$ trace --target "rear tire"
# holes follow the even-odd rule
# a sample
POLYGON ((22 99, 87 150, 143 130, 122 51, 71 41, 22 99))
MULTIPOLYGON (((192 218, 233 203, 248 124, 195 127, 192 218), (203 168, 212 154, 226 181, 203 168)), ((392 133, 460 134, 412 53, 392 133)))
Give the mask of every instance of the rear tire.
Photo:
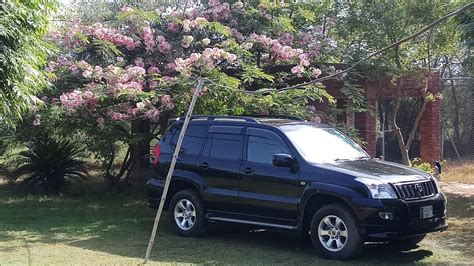
POLYGON ((203 233, 205 225, 204 215, 205 211, 201 200, 198 194, 194 190, 190 189, 186 189, 178 192, 173 196, 170 202, 169 213, 170 222, 173 226, 176 232, 179 236, 190 237, 198 236, 203 233))
POLYGON ((426 236, 426 234, 422 235, 416 236, 400 239, 399 239, 389 242, 392 243, 401 250, 404 251, 406 251, 411 250, 416 248, 418 243, 422 241, 426 236))
POLYGON ((363 247, 363 243, 357 221, 352 212, 346 207, 340 204, 330 204, 319 209, 313 216, 310 226, 310 235, 313 246, 318 253, 323 257, 328 259, 343 260, 347 260, 354 257, 359 254, 363 247))

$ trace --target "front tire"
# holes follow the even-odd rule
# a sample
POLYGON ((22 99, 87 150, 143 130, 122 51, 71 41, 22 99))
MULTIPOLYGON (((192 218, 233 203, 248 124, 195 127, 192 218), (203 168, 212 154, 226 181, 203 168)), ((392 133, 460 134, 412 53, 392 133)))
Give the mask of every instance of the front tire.
POLYGON ((363 246, 363 242, 361 237, 360 230, 357 224, 357 220, 349 209, 340 204, 330 204, 319 209, 313 216, 310 227, 310 234, 312 243, 316 251, 323 257, 328 259, 347 260, 356 256, 361 250, 363 246))
POLYGON ((173 226, 176 232, 180 236, 188 237, 199 236, 203 232, 205 223, 204 218, 205 210, 202 203, 201 199, 195 191, 191 189, 188 189, 177 192, 172 198, 170 202, 169 213, 170 222, 173 226))

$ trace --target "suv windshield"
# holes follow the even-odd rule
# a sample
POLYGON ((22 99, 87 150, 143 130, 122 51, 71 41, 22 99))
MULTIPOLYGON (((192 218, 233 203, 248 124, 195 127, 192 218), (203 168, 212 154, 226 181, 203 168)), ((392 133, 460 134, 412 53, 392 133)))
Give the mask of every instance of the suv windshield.
POLYGON ((369 158, 368 154, 358 145, 353 141, 335 128, 320 128, 310 124, 305 125, 284 125, 279 127, 294 145, 299 152, 307 162, 314 163, 324 163, 342 160, 353 160, 365 158, 369 158))

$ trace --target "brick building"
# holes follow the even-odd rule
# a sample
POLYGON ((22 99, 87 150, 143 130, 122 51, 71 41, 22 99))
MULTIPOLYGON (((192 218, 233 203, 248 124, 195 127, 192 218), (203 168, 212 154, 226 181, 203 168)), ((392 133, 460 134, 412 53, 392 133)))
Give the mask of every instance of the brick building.
MULTIPOLYGON (((396 90, 388 77, 382 77, 376 80, 360 80, 359 84, 364 90, 368 105, 372 112, 354 113, 344 113, 338 117, 339 120, 358 129, 361 136, 367 143, 366 150, 371 156, 376 156, 377 134, 377 103, 378 99, 395 97, 396 90)), ((441 143, 440 120, 440 101, 438 101, 428 103, 420 121, 419 127, 420 141, 420 158, 424 161, 429 162, 441 160, 441 143)), ((408 97, 419 98, 423 96, 422 91, 423 84, 413 78, 408 77, 404 77, 401 90, 402 97, 408 97)), ((324 82, 328 92, 336 98, 338 107, 343 108, 345 101, 345 97, 341 92, 342 82, 334 80, 324 82)), ((432 70, 428 83, 428 91, 434 94, 439 93, 441 88, 441 84, 439 72, 432 70)), ((327 108, 327 104, 323 104, 315 103, 317 109, 323 111, 327 108)), ((323 117, 323 123, 326 122, 323 117)))

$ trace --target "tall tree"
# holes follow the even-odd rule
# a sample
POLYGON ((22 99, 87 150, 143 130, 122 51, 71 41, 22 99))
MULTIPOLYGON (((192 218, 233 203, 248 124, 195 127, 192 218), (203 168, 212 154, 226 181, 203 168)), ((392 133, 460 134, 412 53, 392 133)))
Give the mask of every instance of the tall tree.
POLYGON ((48 83, 45 73, 42 68, 46 62, 47 57, 50 47, 43 39, 48 29, 51 14, 57 9, 55 0, 10 0, 6 1, 0 1, 0 122, 12 125, 14 120, 19 119, 24 112, 42 102, 35 96, 38 92, 45 88, 48 83))
MULTIPOLYGON (((395 83, 395 103, 391 115, 391 126, 398 143, 404 164, 409 164, 409 151, 422 114, 428 102, 436 99, 435 95, 430 94, 426 87, 429 75, 423 74, 422 68, 446 68, 445 58, 451 58, 460 54, 460 32, 456 28, 455 22, 451 20, 427 32, 422 36, 410 42, 397 45, 387 52, 384 56, 373 58, 368 62, 384 69, 385 73, 390 73, 395 83), (401 88, 403 84, 402 76, 418 76, 422 85, 422 104, 414 124, 413 124, 405 137, 397 123, 400 103, 402 99, 401 88)), ((337 24, 334 34, 338 36, 338 46, 341 51, 341 61, 349 62, 356 61, 401 39, 408 36, 446 14, 447 11, 454 11, 462 2, 458 5, 451 2, 433 1, 387 1, 383 5, 373 2, 349 2, 344 4, 336 5, 340 23, 337 24)))

